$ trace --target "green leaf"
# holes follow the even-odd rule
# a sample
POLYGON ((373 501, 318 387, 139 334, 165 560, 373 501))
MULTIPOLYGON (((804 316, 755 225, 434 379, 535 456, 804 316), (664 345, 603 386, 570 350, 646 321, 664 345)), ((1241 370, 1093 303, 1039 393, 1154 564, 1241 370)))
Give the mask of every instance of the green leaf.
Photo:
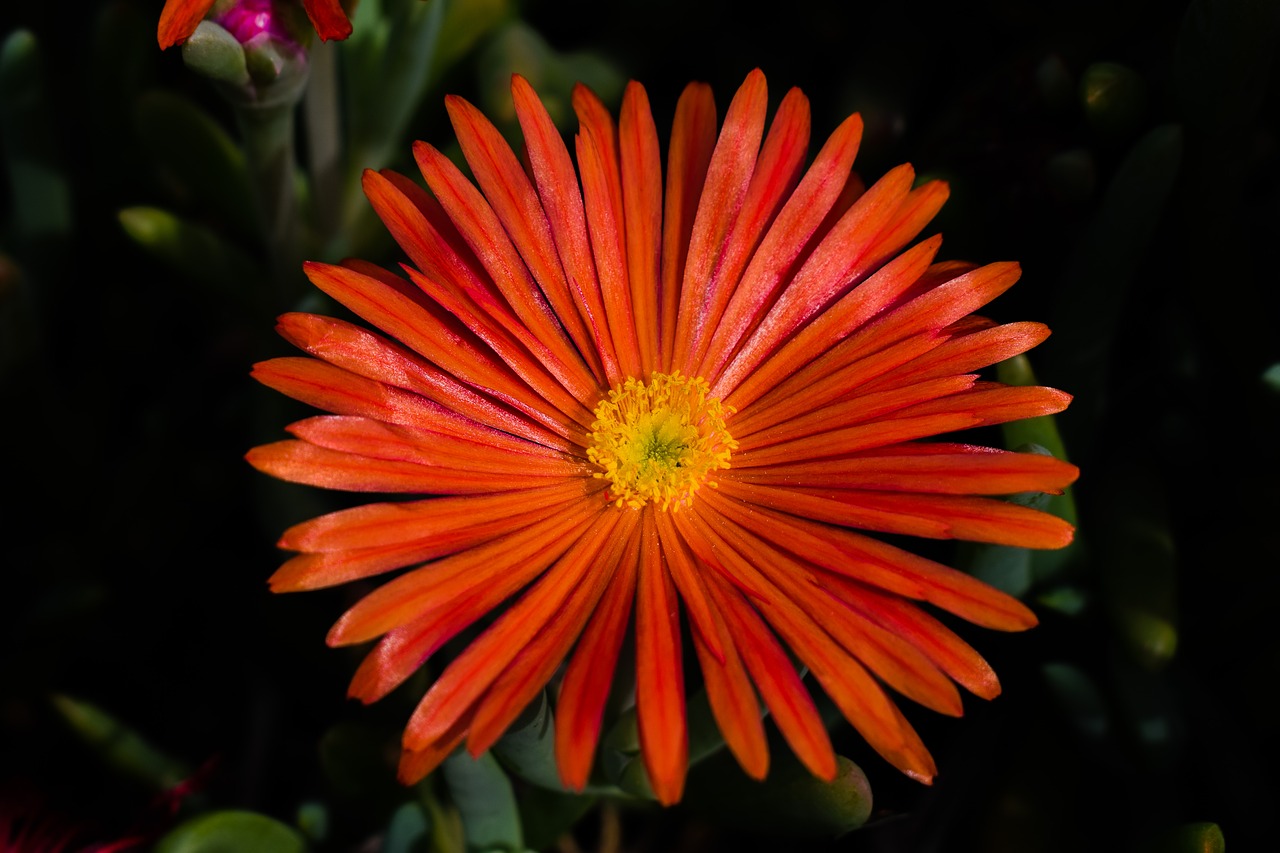
POLYGON ((200 21, 195 31, 182 46, 182 56, 187 67, 212 80, 234 86, 247 86, 251 82, 244 48, 236 38, 223 27, 210 20, 200 21))
MULTIPOLYGON (((1098 210, 1066 268, 1049 323, 1054 333, 1041 350, 1056 384, 1075 396, 1072 406, 1058 418, 1071 437, 1073 452, 1086 459, 1106 408, 1107 373, 1111 363, 1110 355, 1131 286, 1170 196, 1182 162, 1183 136, 1180 126, 1169 124, 1151 129, 1134 144, 1109 183, 1098 210)), ((1057 448, 1040 440, 1042 444, 1058 455, 1057 448)))
POLYGON ((137 132, 161 177, 168 185, 177 201, 198 210, 245 237, 259 240, 259 217, 243 150, 219 124, 190 100, 169 92, 153 91, 140 97, 135 109, 137 132))
POLYGON ((394 812, 390 821, 379 853, 414 853, 419 841, 427 837, 429 822, 421 806, 416 803, 410 802, 402 805, 394 812))
POLYGON ((262 851, 266 853, 303 853, 307 848, 304 838, 292 828, 269 817, 249 811, 226 810, 204 814, 184 823, 163 837, 155 846, 155 853, 245 853, 249 851, 262 851))
MULTIPOLYGON (((623 791, 634 796, 650 799, 655 797, 642 758, 639 754, 639 740, 635 706, 622 713, 607 739, 605 747, 613 752, 613 759, 605 768, 612 771, 611 777, 623 791)), ((688 736, 688 765, 692 767, 723 750, 726 745, 712 711, 708 694, 704 687, 689 697, 686 706, 686 716, 688 736)), ((768 714, 762 706, 761 715, 768 714)))
POLYGON ((571 102, 572 91, 577 82, 586 85, 607 104, 615 103, 620 99, 627 77, 605 58, 589 52, 563 54, 556 52, 540 33, 522 21, 514 19, 502 26, 487 43, 478 59, 481 107, 487 116, 511 138, 515 137, 518 127, 510 90, 511 73, 520 73, 533 86, 554 122, 563 132, 570 129, 574 115, 571 102))
POLYGON ((369 726, 353 721, 347 721, 332 726, 322 736, 319 743, 320 765, 330 784, 343 795, 363 801, 384 803, 399 793, 401 789, 395 779, 394 768, 387 758, 387 754, 395 754, 396 740, 369 726))
POLYGON ((158 791, 167 789, 185 779, 189 774, 185 766, 156 748, 140 734, 97 706, 65 695, 55 695, 51 698, 55 709, 77 734, 110 766, 158 791))
POLYGON ((1112 730, 1110 714, 1099 690, 1091 677, 1076 666, 1065 663, 1045 663, 1041 669, 1046 682, 1057 699, 1067 719, 1082 738, 1087 741, 1097 741, 1107 738, 1112 730))
POLYGON ((1144 853, 1225 853, 1225 837, 1218 824, 1210 822, 1196 822, 1182 825, 1166 833, 1148 848, 1144 848, 1144 853))
POLYGON ((553 713, 544 690, 514 722, 492 748, 493 754, 505 768, 526 781, 544 788, 559 791, 564 790, 557 770, 554 746, 555 729, 553 713))
POLYGON ((730 754, 726 752, 692 770, 684 802, 688 807, 711 814, 736 828, 795 837, 835 837, 862 826, 870 817, 873 803, 870 785, 862 769, 845 757, 837 755, 837 773, 832 781, 827 782, 813 776, 777 737, 771 737, 772 767, 764 781, 757 781, 745 775, 730 754))
POLYGON ((530 787, 521 791, 518 802, 522 827, 527 847, 536 850, 553 850, 556 841, 572 828, 595 805, 601 800, 595 796, 583 796, 553 791, 543 787, 530 787))
MULTIPOLYGON (((1055 416, 1045 415, 1002 424, 1001 429, 1004 447, 1020 452, 1045 452, 1059 459, 1070 461, 1055 416)), ((1078 539, 1063 549, 1026 551, 1025 559, 1031 575, 1028 587, 1054 578, 1079 557, 1083 545, 1078 539)), ((992 550, 1002 546, 981 546, 973 562, 994 579, 1002 579, 1015 586, 1028 579, 1021 576, 1018 555, 992 550)), ((996 376, 999 381, 1012 386, 1028 386, 1038 384, 1029 359, 1023 354, 996 364, 996 376)), ((1061 495, 1045 495, 1035 507, 1076 525, 1079 521, 1072 490, 1069 486, 1061 495)), ((1021 497, 1021 502, 1026 503, 1029 498, 1021 497)))
POLYGON ((143 248, 184 275, 206 286, 213 292, 242 306, 261 305, 266 297, 266 274, 246 254, 209 228, 189 222, 168 211, 152 207, 132 207, 119 211, 118 218, 126 233, 143 248))
POLYGON ((16 30, 8 35, 0 47, 0 149, 4 155, 4 165, 11 194, 10 211, 16 238, 26 240, 69 234, 72 225, 70 191, 63 168, 57 160, 58 146, 54 144, 54 129, 41 49, 35 35, 27 30, 16 30))
POLYGON ((1085 69, 1080 82, 1080 91, 1086 118, 1098 133, 1109 141, 1128 138, 1139 128, 1146 111, 1146 84, 1138 74, 1125 66, 1111 62, 1097 62, 1085 69))
POLYGON ((512 785, 494 757, 487 752, 474 759, 462 749, 456 751, 443 762, 440 769, 449 791, 450 797, 461 818, 468 851, 522 851, 524 848, 518 810, 512 785))
POLYGON ((442 30, 446 7, 454 4, 436 0, 424 3, 417 0, 367 0, 357 6, 353 21, 353 34, 343 45, 348 135, 354 188, 359 189, 359 174, 366 168, 384 168, 407 143, 403 133, 427 91, 442 30))
POLYGON ((1149 668, 1157 669, 1167 664, 1176 653, 1178 612, 1176 550, 1163 503, 1161 478, 1134 465, 1125 470, 1113 470, 1100 485, 1098 514, 1099 522, 1095 529, 1098 568, 1104 602, 1115 626, 1133 658, 1149 668))

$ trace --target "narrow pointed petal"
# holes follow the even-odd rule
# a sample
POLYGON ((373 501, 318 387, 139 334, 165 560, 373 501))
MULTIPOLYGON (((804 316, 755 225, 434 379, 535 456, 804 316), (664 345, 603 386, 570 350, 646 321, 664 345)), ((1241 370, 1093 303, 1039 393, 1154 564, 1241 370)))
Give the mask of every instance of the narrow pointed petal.
POLYGON ((599 488, 591 480, 572 480, 554 485, 501 493, 437 498, 424 501, 366 505, 325 515, 288 529, 278 544, 282 548, 305 552, 284 563, 270 578, 272 592, 289 592, 322 588, 367 577, 472 548, 560 512, 599 488))
MULTIPOLYGON (((836 389, 826 387, 828 383, 820 383, 814 390, 814 400, 830 397, 840 400, 796 416, 768 428, 743 433, 738 445, 744 454, 756 449, 813 436, 818 436, 862 424, 881 422, 910 407, 967 391, 975 385, 977 377, 973 375, 960 375, 927 381, 903 387, 894 385, 879 393, 835 395, 836 389)), ((813 457, 796 447, 791 454, 791 461, 799 462, 813 457)))
MULTIPOLYGON (((783 393, 775 395, 768 393, 802 367, 828 351, 867 322, 881 306, 907 290, 923 273, 941 245, 941 239, 936 237, 921 242, 889 263, 856 289, 845 295, 834 305, 784 343, 780 349, 743 377, 730 396, 733 405, 744 408, 760 398, 761 405, 751 409, 757 411, 767 408, 767 398, 779 396, 786 398, 795 395, 783 393)), ((723 384, 717 379, 717 387, 730 387, 737 383, 745 362, 741 362, 723 377, 723 384)))
POLYGON ((1078 467, 1049 456, 1027 453, 1014 453, 990 448, 950 444, 939 445, 912 444, 893 446, 849 457, 783 464, 738 472, 742 481, 777 485, 802 482, 811 487, 977 495, 1005 495, 1031 491, 1059 493, 1078 478, 1078 467))
POLYGON ((470 716, 463 716, 446 735, 419 749, 404 749, 401 754, 397 775, 398 780, 405 785, 412 785, 419 782, 436 769, 461 745, 470 723, 470 716))
POLYGON ((716 109, 710 88, 705 84, 691 83, 684 90, 677 104, 668 152, 667 177, 663 226, 661 320, 662 358, 660 362, 668 370, 673 363, 677 316, 694 221, 716 140, 716 109))
POLYGON ((496 596, 495 605, 523 587, 559 558, 571 543, 564 540, 565 535, 594 512, 586 507, 578 506, 570 511, 480 546, 440 560, 402 575, 368 594, 342 616, 331 629, 327 640, 330 645, 346 645, 367 641, 433 612, 442 613, 458 601, 478 591, 496 596))
POLYGON ((831 637, 883 681, 900 693, 940 713, 959 716, 962 711, 960 697, 954 686, 928 658, 912 646, 847 606, 816 583, 810 566, 769 545, 718 513, 710 505, 700 508, 708 524, 714 524, 717 534, 742 554, 751 553, 756 570, 782 594, 788 597, 814 622, 823 626, 831 637))
POLYGON ((717 661, 722 662, 724 653, 721 647, 721 632, 701 576, 701 571, 692 555, 687 550, 674 528, 669 512, 654 513, 655 522, 668 568, 686 609, 686 613, 694 630, 717 661))
POLYGON ((690 370, 696 341, 706 330, 698 328, 705 320, 704 311, 710 297, 707 288, 748 190, 763 136, 767 107, 767 87, 763 73, 756 68, 748 76, 731 101, 709 165, 692 230, 681 289, 672 365, 690 370))
POLYGON ((668 805, 680 800, 684 786, 688 749, 679 619, 679 603, 675 588, 666 566, 652 512, 645 512, 638 581, 636 622, 637 714, 642 755, 651 785, 659 801, 668 805))
POLYGON ((741 524, 751 523, 757 534, 778 546, 803 553, 808 560, 825 569, 903 597, 924 600, 981 626, 1008 631, 1024 630, 1036 624, 1036 617, 1026 606, 1012 597, 968 575, 860 533, 784 514, 760 505, 720 497, 721 489, 708 495, 718 511, 741 524))
POLYGON ((1049 335, 1048 327, 1038 323, 1019 322, 956 334, 927 353, 884 374, 867 384, 869 390, 893 384, 908 384, 946 375, 965 373, 992 365, 1024 353, 1043 342, 1049 335))
POLYGON ((214 5, 215 0, 167 0, 161 13, 157 29, 157 38, 160 49, 164 49, 187 40, 214 5))
POLYGON ((586 786, 591 770, 612 680, 630 616, 636 588, 639 554, 638 539, 633 536, 601 601, 579 641, 562 679, 556 707, 555 751, 558 771, 565 786, 579 792, 586 786))
POLYGON ((499 131, 473 106, 461 98, 447 97, 446 106, 464 154, 479 185, 511 240, 515 253, 501 252, 498 260, 507 266, 515 267, 523 261, 549 302, 556 319, 563 323, 579 353, 587 359, 598 381, 604 378, 592 338, 580 314, 558 255, 550 224, 539 200, 538 193, 499 131))
POLYGON ((428 307, 424 298, 406 282, 396 287, 398 279, 372 276, 364 272, 336 266, 308 263, 304 268, 312 282, 323 291, 368 321, 373 323, 459 380, 514 408, 542 427, 521 426, 518 422, 504 422, 506 430, 563 450, 574 447, 563 439, 576 433, 562 417, 549 416, 537 395, 476 336, 438 306, 428 307))
POLYGON ((695 513, 680 514, 678 525, 682 534, 704 562, 720 571, 725 578, 741 588, 760 606, 771 625, 811 670, 846 718, 882 756, 913 778, 928 784, 936 773, 936 766, 915 731, 866 669, 784 594, 762 577, 753 566, 695 513))
POLYGON ((586 219, 608 327, 624 376, 636 376, 641 370, 641 361, 626 258, 625 211, 617 146, 617 134, 611 118, 597 98, 581 85, 574 90, 574 104, 582 124, 576 140, 586 219))
POLYGON ((496 680, 478 703, 467 740, 468 751, 474 756, 490 748, 551 678, 582 631, 591 613, 597 605, 624 555, 624 550, 638 524, 637 516, 633 513, 624 515, 601 550, 596 562, 541 632, 535 636, 496 680))
POLYGON ((358 375, 416 393, 502 432, 518 435, 545 437, 545 431, 516 412, 485 395, 474 391, 421 357, 383 338, 344 321, 307 314, 294 313, 281 316, 276 327, 281 336, 305 352, 358 375))
POLYGON ((728 631, 740 648, 744 662, 775 722, 790 747, 812 773, 825 781, 834 778, 837 766, 829 735, 813 701, 787 655, 763 620, 736 589, 720 578, 713 576, 707 584, 725 620, 728 631))
POLYGON ((527 81, 519 75, 513 75, 512 88, 516 114, 524 134, 527 153, 541 203, 546 214, 569 287, 576 298, 579 315, 589 333, 603 365, 606 383, 611 386, 625 378, 619 365, 608 325, 589 240, 582 196, 575 170, 567 148, 545 107, 527 81))
POLYGON ((854 204, 832 232, 805 262, 745 342, 713 389, 718 396, 726 396, 744 376, 759 364, 811 317, 829 306, 863 275, 875 266, 875 260, 883 254, 880 235, 892 230, 893 218, 903 207, 914 175, 909 166, 900 166, 881 179, 854 204))
MULTIPOLYGON (((791 89, 782 100, 759 153, 741 209, 725 239, 722 254, 705 286, 707 295, 700 307, 700 318, 692 328, 694 334, 687 369, 704 376, 709 374, 699 367, 714 339, 721 336, 723 313, 731 298, 739 290, 743 272, 770 226, 794 190, 808 152, 810 114, 808 101, 798 89, 791 89)), ((804 241, 792 235, 791 242, 797 252, 804 241)))
POLYGON ((719 656, 714 655, 700 633, 694 635, 695 647, 713 715, 729 749, 747 775, 758 780, 765 778, 769 767, 769 755, 760 705, 734 641, 717 609, 712 611, 722 637, 719 656))
POLYGON ((572 591, 582 580, 601 553, 618 520, 617 514, 597 512, 581 526, 582 536, 569 544, 564 556, 486 631, 453 660, 422 699, 406 727, 404 741, 406 748, 418 749, 443 737, 462 716, 470 712, 477 701, 523 648, 554 618, 572 591))
MULTIPOLYGON (((500 306, 478 302, 538 357, 562 385, 582 403, 590 404, 596 395, 594 379, 562 331, 557 319, 486 199, 465 177, 450 159, 428 144, 420 142, 414 145, 415 158, 426 181, 518 320, 505 319, 500 306)), ((476 283, 463 281, 468 293, 475 299, 486 297, 485 290, 476 283)))
POLYGON ((766 312, 800 254, 822 223, 846 184, 861 139, 862 125, 860 117, 855 114, 846 119, 828 140, 775 221, 745 271, 709 341, 709 350, 698 373, 714 383, 726 362, 742 338, 766 312))
POLYGON ((824 490, 801 487, 781 488, 726 480, 721 483, 722 492, 754 503, 827 523, 875 531, 939 539, 953 538, 1030 548, 1053 549, 1064 547, 1072 541, 1074 528, 1062 518, 1011 503, 985 498, 846 490, 824 490))
POLYGON ((619 122, 619 145, 629 283, 642 371, 646 375, 665 364, 659 354, 661 323, 659 312, 661 262, 662 202, 661 158, 658 137, 646 92, 640 84, 631 82, 625 91, 619 122))
POLYGON ((346 39, 352 33, 352 26, 339 0, 303 0, 303 6, 312 24, 322 41, 346 39))
POLYGON ((979 697, 986 699, 995 698, 1000 692, 999 681, 988 663, 971 647, 940 622, 919 608, 892 596, 888 596, 845 578, 824 576, 820 582, 850 606, 919 649, 947 675, 979 697))
POLYGON ((923 332, 875 353, 838 366, 820 364, 826 358, 818 358, 810 367, 794 373, 750 405, 733 419, 734 434, 741 439, 758 431, 819 410, 835 401, 849 398, 860 392, 864 386, 879 376, 898 368, 935 348, 938 342, 936 336, 923 332), (804 395, 796 392, 805 389, 804 395))

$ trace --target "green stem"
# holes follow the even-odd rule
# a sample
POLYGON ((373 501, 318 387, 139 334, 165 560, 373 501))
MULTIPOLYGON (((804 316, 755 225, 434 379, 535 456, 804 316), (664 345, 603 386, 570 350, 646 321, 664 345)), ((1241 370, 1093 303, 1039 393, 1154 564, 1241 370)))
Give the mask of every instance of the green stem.
POLYGON ((273 281, 280 296, 287 299, 295 289, 295 282, 302 259, 294 178, 295 171, 294 136, 294 101, 240 105, 235 111, 244 141, 248 165, 256 192, 273 281))
POLYGON ((337 44, 331 43, 317 43, 311 49, 310 81, 304 96, 304 115, 312 190, 312 206, 319 245, 332 254, 332 242, 339 236, 342 207, 342 162, 343 142, 341 128, 340 101, 338 95, 337 44))

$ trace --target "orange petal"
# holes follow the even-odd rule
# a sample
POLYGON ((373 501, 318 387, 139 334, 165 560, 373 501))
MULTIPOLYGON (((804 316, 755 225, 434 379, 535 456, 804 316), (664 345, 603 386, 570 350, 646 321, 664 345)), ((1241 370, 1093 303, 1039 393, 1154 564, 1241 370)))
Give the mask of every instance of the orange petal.
POLYGON ((686 612, 693 628, 712 655, 717 661, 722 662, 724 653, 721 648, 721 629, 718 624, 698 567, 674 529, 669 512, 659 512, 654 514, 656 524, 667 566, 683 601, 686 612))
POLYGON ((470 722, 469 716, 463 716, 448 733, 430 744, 414 750, 404 749, 401 754, 397 776, 398 780, 405 785, 413 785, 420 781, 433 771, 458 748, 465 736, 470 722))
MULTIPOLYGON (((742 455, 760 448, 845 429, 849 427, 889 420, 890 416, 911 406, 960 393, 970 389, 976 383, 976 375, 960 375, 931 380, 903 387, 891 387, 877 394, 852 393, 836 396, 838 385, 844 384, 834 378, 820 383, 813 388, 813 400, 805 412, 768 428, 755 431, 735 431, 742 455)), ((788 462, 798 462, 811 456, 795 444, 788 454, 788 462)), ((753 463, 744 456, 734 461, 739 469, 753 463)))
POLYGON ((570 542, 564 556, 487 630, 452 661, 422 699, 406 727, 404 742, 409 749, 417 749, 444 736, 457 721, 472 710, 474 705, 528 643, 554 619, 573 589, 591 573, 619 520, 617 512, 598 512, 590 519, 576 524, 579 535, 570 542))
POLYGON ((921 242, 890 262, 861 285, 848 293, 783 344, 780 349, 747 373, 746 362, 736 362, 715 383, 717 388, 733 389, 728 402, 741 410, 749 406, 752 414, 779 399, 794 399, 793 388, 810 386, 814 379, 838 370, 841 364, 832 364, 834 358, 826 354, 839 342, 861 327, 885 304, 907 290, 924 271, 941 244, 941 239, 936 237, 921 242), (797 375, 797 371, 810 362, 815 364, 806 371, 807 376, 797 375), (752 405, 758 398, 760 406, 752 405))
POLYGON ((868 383, 867 391, 894 384, 909 384, 940 376, 966 373, 992 365, 1028 351, 1044 341, 1049 335, 1049 329, 1042 324, 1030 322, 1016 322, 956 335, 924 354, 868 383))
POLYGON ((957 716, 962 712, 960 697, 954 686, 930 660, 913 646, 884 629, 847 605, 815 583, 812 567, 769 545, 715 511, 711 502, 700 508, 709 524, 714 524, 717 534, 732 545, 738 552, 751 554, 753 565, 782 595, 786 596, 845 649, 881 679, 900 693, 940 713, 957 716))
POLYGON ((524 134, 527 154, 542 206, 546 214, 569 287, 574 294, 581 321, 589 331, 604 368, 606 382, 611 386, 624 379, 609 331, 586 225, 585 213, 577 175, 564 141, 543 104, 527 81, 519 75, 512 75, 512 90, 516 114, 524 134))
POLYGON ((849 605, 920 650, 946 674, 981 698, 993 699, 1001 692, 996 674, 981 656, 947 627, 918 607, 895 597, 882 594, 845 578, 833 576, 822 578, 821 583, 849 605))
POLYGON ((636 610, 636 690, 637 716, 642 756, 653 789, 659 801, 666 806, 680 800, 684 785, 688 752, 679 616, 679 599, 667 569, 652 511, 644 511, 636 610))
MULTIPOLYGON (((445 103, 468 165, 486 192, 480 193, 449 160, 427 145, 415 145, 415 155, 433 193, 518 318, 569 367, 580 369, 567 375, 583 380, 583 393, 595 380, 581 374, 578 350, 569 342, 542 288, 552 291, 560 307, 571 308, 568 292, 551 244, 549 230, 532 185, 500 133, 473 106, 457 96, 448 96, 445 103), (529 269, 542 275, 536 279, 529 269)), ((570 320, 577 320, 576 311, 569 311, 570 320)))
POLYGON ((784 488, 734 482, 726 479, 720 484, 723 493, 786 512, 826 523, 881 532, 941 539, 953 538, 1030 548, 1053 549, 1064 547, 1072 541, 1074 528, 1060 517, 1003 501, 976 497, 842 490, 825 490, 791 486, 784 488))
POLYGON ((450 374, 511 406, 554 432, 554 437, 544 429, 523 427, 517 422, 509 424, 511 432, 563 450, 574 446, 563 439, 576 433, 563 418, 547 412, 542 400, 478 339, 454 318, 407 283, 389 276, 373 276, 367 268, 360 270, 308 262, 303 268, 314 284, 358 315, 390 334, 450 374))
POLYGON ((598 394, 595 381, 562 331, 559 322, 485 197, 473 186, 450 159, 428 144, 419 142, 414 144, 414 156, 427 183, 504 299, 505 305, 489 301, 492 297, 479 277, 463 277, 456 281, 476 303, 541 360, 548 370, 580 403, 593 404, 598 394), (507 308, 514 312, 514 318, 508 315, 507 308))
POLYGON ((157 30, 157 37, 160 49, 165 49, 188 39, 212 7, 216 0, 167 0, 159 18, 157 30))
POLYGON ((700 83, 689 83, 677 103, 668 151, 667 176, 663 224, 661 321, 662 363, 667 370, 673 364, 675 331, 693 225, 716 140, 716 110, 710 86, 700 83))
POLYGON ((742 657, 776 724, 793 751, 813 774, 825 780, 833 780, 837 767, 829 735, 813 701, 787 655, 765 623, 739 592, 714 574, 708 580, 708 587, 724 618, 729 632, 742 651, 742 657))
POLYGON ((579 641, 562 679, 556 707, 555 747, 558 771, 565 787, 579 792, 586 786, 591 770, 611 684, 634 600, 639 553, 638 540, 633 538, 588 626, 579 641))
POLYGON ((698 374, 714 383, 728 358, 742 338, 763 315, 810 238, 814 235, 845 186, 861 139, 862 125, 860 117, 855 114, 844 121, 830 137, 754 253, 709 342, 709 349, 698 374))
POLYGON ((322 41, 346 39, 352 33, 352 26, 339 0, 303 0, 303 6, 312 24, 322 41))
POLYGON ((647 375, 662 365, 659 354, 661 323, 659 313, 662 224, 662 174, 659 141, 647 95, 640 84, 633 81, 626 87, 619 119, 619 147, 628 275, 642 372, 647 375))
POLYGON ((615 127, 606 109, 591 92, 579 84, 574 91, 573 102, 581 123, 576 145, 587 225, 609 330, 622 372, 627 376, 637 376, 641 368, 639 345, 632 302, 626 253, 625 213, 615 127))
POLYGON ((788 515, 760 506, 721 497, 722 489, 708 493, 707 500, 715 503, 717 510, 782 548, 804 554, 807 560, 825 569, 900 596, 925 600, 976 624, 1001 630, 1023 630, 1037 624, 1035 615, 1022 603, 968 575, 871 537, 852 531, 788 515))
POLYGON ((445 497, 413 502, 370 504, 321 516, 287 530, 278 544, 281 548, 308 552, 288 560, 270 578, 272 592, 290 592, 327 587, 466 550, 551 516, 572 501, 578 501, 599 488, 594 481, 572 480, 549 486, 494 494, 445 497))
POLYGON ((875 680, 859 663, 793 602, 759 574, 750 561, 722 539, 695 513, 681 513, 676 520, 681 533, 701 559, 747 593, 762 611, 772 626, 813 673, 848 720, 877 752, 912 778, 928 783, 936 773, 936 767, 919 737, 875 680))
POLYGON ((547 624, 520 652, 479 701, 467 740, 468 751, 474 756, 490 748, 552 677, 595 609, 615 573, 628 545, 635 545, 632 536, 639 521, 635 513, 624 514, 587 575, 547 624))
MULTIPOLYGON (((875 378, 897 368, 930 351, 938 345, 938 337, 929 333, 922 333, 899 342, 876 353, 842 363, 824 356, 779 383, 770 391, 735 414, 731 423, 734 435, 741 438, 754 432, 812 412, 836 401, 850 397, 875 378)), ((738 388, 747 396, 755 392, 745 390, 754 385, 749 382, 738 388)), ((835 354, 838 347, 828 352, 828 356, 835 354)))
POLYGON ((711 612, 722 635, 719 656, 715 655, 699 633, 695 633, 693 639, 713 715, 729 749, 747 775, 758 780, 766 777, 769 766, 769 755, 760 705, 738 651, 718 610, 713 608, 711 612))
POLYGON ((347 645, 366 641, 432 612, 441 613, 454 603, 478 591, 495 596, 494 605, 517 591, 560 557, 571 544, 565 537, 597 509, 586 503, 493 541, 442 559, 401 575, 367 595, 345 613, 330 630, 327 640, 330 645, 347 645))
POLYGON ((703 320, 702 308, 708 297, 708 287, 728 236, 748 190, 763 136, 767 107, 767 88, 764 74, 757 68, 749 74, 731 102, 709 164, 692 229, 681 290, 672 365, 691 371, 698 323, 703 320))
MULTIPOLYGON (((696 375, 707 376, 706 368, 698 368, 715 338, 721 338, 723 313, 732 296, 741 291, 739 285, 743 272, 768 228, 796 186, 807 155, 810 129, 810 113, 808 99, 798 89, 792 88, 782 100, 754 165, 746 195, 726 237, 720 258, 713 269, 711 279, 705 283, 706 295, 699 307, 699 319, 692 327, 693 339, 687 369, 696 375)), ((793 235, 794 252, 803 247, 803 238, 793 235)))
POLYGON ((897 212, 904 206, 914 174, 909 166, 903 165, 891 171, 859 198, 832 232, 803 264, 735 355, 729 367, 713 388, 713 394, 723 397, 748 373, 773 352, 805 322, 841 296, 870 269, 883 248, 878 242, 879 235, 889 229, 897 212))
POLYGON ((892 446, 848 457, 767 466, 738 472, 741 481, 768 484, 802 483, 812 487, 978 495, 1004 495, 1030 491, 1059 493, 1076 480, 1078 467, 1049 456, 1029 453, 1014 453, 990 448, 951 444, 910 444, 892 446))

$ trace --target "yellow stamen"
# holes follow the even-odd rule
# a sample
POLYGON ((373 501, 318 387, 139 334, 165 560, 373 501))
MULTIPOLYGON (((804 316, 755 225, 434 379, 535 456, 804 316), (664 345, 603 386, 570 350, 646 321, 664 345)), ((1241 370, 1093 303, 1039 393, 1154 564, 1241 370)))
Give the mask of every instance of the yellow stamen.
POLYGON ((718 399, 708 398, 709 384, 701 378, 685 378, 678 371, 670 374, 653 373, 647 384, 631 377, 610 391, 608 397, 596 407, 588 457, 604 470, 593 476, 610 480, 610 496, 617 505, 639 508, 651 502, 664 511, 690 505, 695 492, 714 470, 730 468, 730 454, 738 446, 726 429, 725 417, 733 412, 718 399))

